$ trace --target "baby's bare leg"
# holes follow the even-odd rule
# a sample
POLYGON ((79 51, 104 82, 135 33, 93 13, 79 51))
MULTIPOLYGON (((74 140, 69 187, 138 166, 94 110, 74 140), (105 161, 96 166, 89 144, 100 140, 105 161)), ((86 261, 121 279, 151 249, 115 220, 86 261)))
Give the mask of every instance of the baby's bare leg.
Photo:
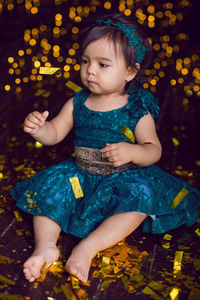
POLYGON ((56 245, 59 235, 61 230, 59 225, 53 220, 47 217, 43 216, 34 216, 33 221, 35 241, 35 248, 32 254, 24 264, 24 271, 25 277, 28 281, 32 282, 41 275, 41 268, 46 262, 46 267, 50 266, 54 261, 58 259, 59 255, 59 251, 56 245))
POLYGON ((139 213, 133 212, 126 212, 124 213, 119 213, 107 219, 96 229, 92 232, 77 245, 73 250, 66 264, 66 268, 68 272, 80 279, 81 281, 85 282, 88 280, 88 276, 92 258, 99 252, 109 247, 114 245, 126 237, 134 231, 144 220, 148 216, 139 213))

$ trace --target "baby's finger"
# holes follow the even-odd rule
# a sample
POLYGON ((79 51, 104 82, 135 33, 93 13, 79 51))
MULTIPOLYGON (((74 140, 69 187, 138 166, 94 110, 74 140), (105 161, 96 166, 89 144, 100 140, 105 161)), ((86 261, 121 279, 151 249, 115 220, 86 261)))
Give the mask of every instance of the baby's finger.
POLYGON ((108 158, 112 155, 109 153, 109 151, 104 150, 100 152, 102 152, 102 157, 104 158, 108 158))
POLYGON ((37 112, 39 111, 35 111, 29 115, 32 115, 29 117, 33 117, 40 121, 45 121, 45 120, 47 116, 43 116, 43 113, 37 112))
POLYGON ((24 130, 26 130, 26 128, 33 129, 35 129, 41 126, 42 125, 38 122, 40 121, 31 122, 33 121, 26 120, 24 123, 24 130))
POLYGON ((44 111, 42 114, 42 115, 44 119, 45 121, 49 115, 49 112, 48 111, 44 111))
POLYGON ((106 147, 102 148, 101 151, 103 153, 107 152, 111 150, 114 144, 110 144, 106 143, 106 147))
POLYGON ((36 125, 41 126, 45 119, 44 118, 41 113, 37 112, 32 112, 34 113, 30 113, 25 120, 25 122, 31 122, 36 125))
POLYGON ((113 163, 114 168, 115 167, 118 167, 122 165, 123 164, 119 161, 117 161, 113 163))
POLYGON ((29 133, 33 133, 37 131, 39 127, 38 126, 32 127, 24 126, 24 132, 29 133))
POLYGON ((113 163, 118 161, 119 160, 118 157, 119 156, 113 155, 109 157, 108 156, 108 160, 111 162, 113 162, 113 163))

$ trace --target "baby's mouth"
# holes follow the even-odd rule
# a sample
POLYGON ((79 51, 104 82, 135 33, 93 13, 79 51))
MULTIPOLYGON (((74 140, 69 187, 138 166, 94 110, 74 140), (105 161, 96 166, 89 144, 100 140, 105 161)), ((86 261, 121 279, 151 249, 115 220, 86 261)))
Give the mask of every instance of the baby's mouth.
POLYGON ((91 80, 88 80, 88 84, 91 85, 96 85, 97 83, 91 80))

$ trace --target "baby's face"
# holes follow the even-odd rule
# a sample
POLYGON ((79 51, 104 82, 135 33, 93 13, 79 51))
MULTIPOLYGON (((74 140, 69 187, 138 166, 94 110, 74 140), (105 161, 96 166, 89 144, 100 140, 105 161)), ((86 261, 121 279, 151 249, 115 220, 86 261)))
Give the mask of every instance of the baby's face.
POLYGON ((112 41, 111 41, 106 38, 102 38, 98 40, 90 43, 85 50, 82 57, 81 66, 81 79, 83 83, 92 93, 101 95, 105 94, 123 94, 125 85, 130 76, 122 51, 120 46, 115 47, 112 41))

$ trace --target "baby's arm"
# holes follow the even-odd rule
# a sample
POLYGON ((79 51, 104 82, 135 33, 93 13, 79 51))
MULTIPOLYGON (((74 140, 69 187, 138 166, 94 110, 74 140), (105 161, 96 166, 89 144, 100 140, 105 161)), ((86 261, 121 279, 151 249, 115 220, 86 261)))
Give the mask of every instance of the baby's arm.
POLYGON ((119 143, 111 144, 107 144, 105 148, 102 149, 103 157, 107 157, 109 161, 113 162, 113 165, 116 167, 126 163, 132 162, 140 166, 147 166, 152 164, 156 162, 160 159, 162 150, 161 149, 161 145, 157 135, 155 127, 155 123, 150 113, 149 113, 141 118, 137 124, 134 132, 137 144, 132 144, 123 142, 119 143))
POLYGON ((137 143, 134 148, 132 159, 133 162, 141 166, 145 166, 150 165, 157 162, 160 158, 161 157, 162 149, 159 139, 156 132, 155 123, 150 113, 147 113, 149 114, 143 116, 136 125, 134 133, 137 143))
POLYGON ((30 134, 35 139, 41 143, 47 145, 53 145, 58 143, 63 140, 65 136, 69 133, 73 126, 73 98, 72 98, 66 102, 57 116, 50 121, 46 121, 49 113, 46 111, 42 113, 35 111, 29 114, 26 118, 24 122, 24 131, 30 134))

